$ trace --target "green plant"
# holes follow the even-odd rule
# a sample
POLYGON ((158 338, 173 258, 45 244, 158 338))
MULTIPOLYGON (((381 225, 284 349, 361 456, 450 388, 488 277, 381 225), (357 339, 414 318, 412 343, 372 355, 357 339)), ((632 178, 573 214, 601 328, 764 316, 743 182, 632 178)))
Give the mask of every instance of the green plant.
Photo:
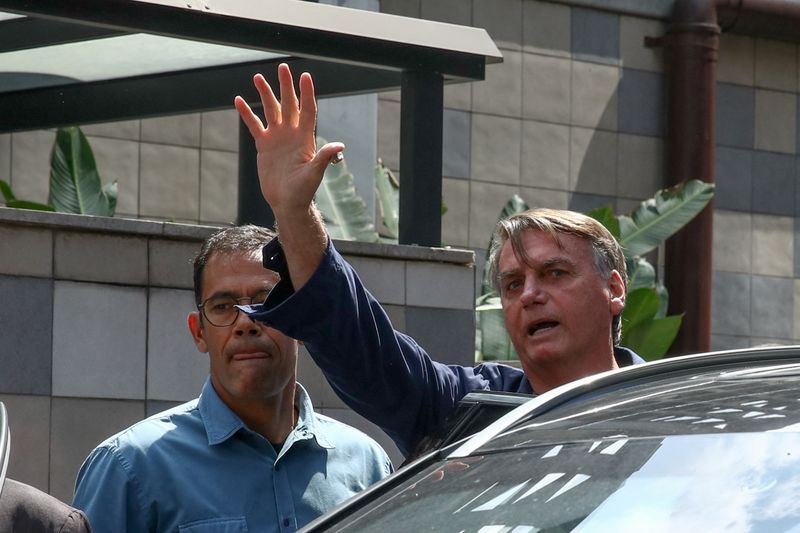
MULTIPOLYGON (((604 225, 618 241, 624 250, 629 280, 626 304, 622 317, 623 329, 622 345, 631 348, 644 358, 650 360, 662 357, 670 347, 680 327, 682 315, 667 316, 668 294, 662 282, 657 278, 655 269, 644 256, 651 252, 695 217, 708 203, 713 195, 713 184, 692 180, 669 189, 658 191, 653 198, 645 201, 629 215, 616 215, 610 207, 593 210, 588 214, 604 225)), ((499 298, 487 281, 485 268, 481 295, 476 301, 476 360, 517 359, 504 326, 499 298)), ((528 208, 516 195, 503 209, 501 219, 528 208)))
POLYGON ((7 183, 0 179, 0 189, 7 207, 104 216, 114 216, 118 192, 117 182, 102 185, 90 144, 79 127, 58 128, 51 154, 50 183, 48 205, 40 203, 17 199, 7 183))

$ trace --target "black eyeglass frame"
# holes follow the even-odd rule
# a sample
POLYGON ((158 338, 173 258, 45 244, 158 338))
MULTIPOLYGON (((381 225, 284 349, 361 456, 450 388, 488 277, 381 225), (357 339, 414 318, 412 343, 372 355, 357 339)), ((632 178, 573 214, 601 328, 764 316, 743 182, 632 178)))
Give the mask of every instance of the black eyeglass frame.
POLYGON ((207 320, 209 324, 215 327, 228 327, 234 324, 238 319, 241 311, 236 305, 251 305, 254 303, 262 303, 266 300, 272 289, 264 289, 251 296, 247 296, 238 298, 213 296, 206 299, 196 306, 201 315, 207 320), (235 302, 232 308, 235 312, 232 319, 227 324, 219 324, 214 322, 208 315, 205 307, 208 302, 212 300, 228 300, 235 302), (263 294, 263 300, 261 297, 263 294))

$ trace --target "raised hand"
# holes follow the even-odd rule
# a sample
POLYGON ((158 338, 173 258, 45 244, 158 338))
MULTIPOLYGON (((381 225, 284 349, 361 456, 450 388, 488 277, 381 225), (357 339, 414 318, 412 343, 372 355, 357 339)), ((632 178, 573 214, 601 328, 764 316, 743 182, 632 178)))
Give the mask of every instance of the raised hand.
POLYGON ((255 114, 243 98, 238 95, 235 99, 235 107, 256 142, 258 175, 263 196, 270 205, 280 224, 281 219, 307 215, 315 193, 322 179, 326 167, 330 160, 344 149, 343 143, 329 143, 317 151, 315 141, 315 129, 317 109, 312 78, 307 72, 300 76, 300 100, 295 92, 290 69, 286 63, 278 66, 281 101, 277 99, 269 84, 260 73, 253 78, 262 102, 266 124, 255 114))

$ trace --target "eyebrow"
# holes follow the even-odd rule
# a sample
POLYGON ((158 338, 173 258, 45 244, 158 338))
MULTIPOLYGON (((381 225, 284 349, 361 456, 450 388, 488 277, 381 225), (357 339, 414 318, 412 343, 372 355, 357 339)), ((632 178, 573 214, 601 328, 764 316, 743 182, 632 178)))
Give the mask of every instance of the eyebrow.
POLYGON ((251 297, 260 292, 269 292, 274 289, 275 285, 266 285, 260 289, 249 295, 243 296, 236 296, 233 292, 227 291, 218 291, 212 294, 205 299, 208 300, 218 298, 226 298, 228 297, 233 299, 245 297, 251 297))

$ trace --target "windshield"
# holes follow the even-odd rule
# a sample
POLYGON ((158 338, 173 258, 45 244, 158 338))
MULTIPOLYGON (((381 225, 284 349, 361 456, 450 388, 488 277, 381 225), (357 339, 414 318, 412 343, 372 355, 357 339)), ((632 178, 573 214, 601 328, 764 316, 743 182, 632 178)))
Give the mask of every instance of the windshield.
POLYGON ((768 532, 800 531, 800 435, 792 432, 772 432, 629 439, 624 437, 523 448, 446 461, 430 468, 328 530, 346 530, 387 533, 395 532, 518 533, 569 531, 635 532, 684 531, 768 532))

